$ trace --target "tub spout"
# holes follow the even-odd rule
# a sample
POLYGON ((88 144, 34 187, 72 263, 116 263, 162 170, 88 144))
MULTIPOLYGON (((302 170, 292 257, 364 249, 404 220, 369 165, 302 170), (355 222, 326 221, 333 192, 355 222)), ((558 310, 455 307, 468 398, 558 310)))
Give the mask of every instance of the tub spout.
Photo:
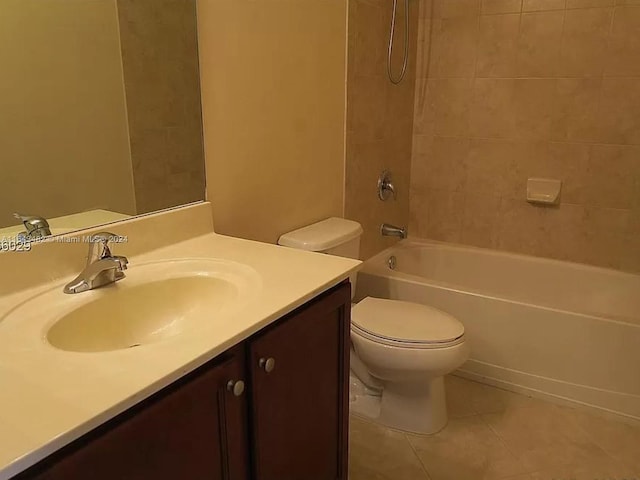
POLYGON ((380 228, 381 235, 386 236, 395 236, 405 239, 407 236, 407 231, 406 227, 396 227, 396 226, 384 223, 380 228))

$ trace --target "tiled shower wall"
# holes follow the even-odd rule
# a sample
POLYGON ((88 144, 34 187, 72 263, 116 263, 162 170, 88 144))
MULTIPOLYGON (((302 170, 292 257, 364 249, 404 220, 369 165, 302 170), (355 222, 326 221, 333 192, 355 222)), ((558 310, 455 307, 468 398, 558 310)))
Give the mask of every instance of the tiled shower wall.
POLYGON ((420 0, 420 22, 411 180, 410 232, 417 236, 636 271, 640 271, 640 0, 433 0, 420 0), (535 207, 524 201, 527 177, 550 177, 564 181, 560 207, 535 207))
POLYGON ((117 0, 131 148, 131 152, 137 211, 140 214, 204 199, 205 191, 204 158, 202 132, 195 0, 117 0))
MULTIPOLYGON (((411 159, 413 104, 415 73, 415 53, 418 19, 418 1, 410 0, 411 8, 409 69, 401 85, 392 85, 387 77, 386 56, 392 7, 391 0, 350 0, 348 22, 348 57, 347 124, 345 190, 345 216, 361 223, 364 229, 361 258, 366 258, 385 248, 398 239, 380 236, 380 224, 385 222, 403 226, 407 225, 409 214, 409 178, 411 159), (390 199, 385 202, 379 201, 376 191, 377 178, 384 168, 390 170, 398 192, 396 200, 390 199)), ((399 0, 398 25, 394 55, 394 71, 397 76, 401 66, 404 29, 404 0, 399 0)))

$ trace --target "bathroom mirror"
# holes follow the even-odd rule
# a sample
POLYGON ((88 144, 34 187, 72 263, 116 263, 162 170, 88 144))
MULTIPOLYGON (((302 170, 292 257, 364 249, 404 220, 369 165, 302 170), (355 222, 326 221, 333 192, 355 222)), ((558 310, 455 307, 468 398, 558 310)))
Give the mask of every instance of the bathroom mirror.
POLYGON ((205 199, 205 182, 197 40, 196 0, 1 0, 0 5, 0 150, 2 165, 0 180, 0 238, 13 236, 26 230, 21 220, 14 218, 15 213, 46 217, 54 235, 205 199))

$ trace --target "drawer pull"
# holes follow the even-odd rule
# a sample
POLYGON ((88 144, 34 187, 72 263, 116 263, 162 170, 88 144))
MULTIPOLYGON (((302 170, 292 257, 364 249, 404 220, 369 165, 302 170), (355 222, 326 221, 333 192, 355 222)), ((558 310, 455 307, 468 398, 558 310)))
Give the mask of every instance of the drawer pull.
POLYGON ((245 383, 241 380, 230 380, 227 384, 227 389, 228 391, 233 393, 233 395, 237 397, 242 395, 245 389, 245 383))
POLYGON ((266 373, 269 373, 273 371, 275 367, 275 359, 271 357, 267 358, 260 358, 259 361, 259 367, 263 369, 266 373))

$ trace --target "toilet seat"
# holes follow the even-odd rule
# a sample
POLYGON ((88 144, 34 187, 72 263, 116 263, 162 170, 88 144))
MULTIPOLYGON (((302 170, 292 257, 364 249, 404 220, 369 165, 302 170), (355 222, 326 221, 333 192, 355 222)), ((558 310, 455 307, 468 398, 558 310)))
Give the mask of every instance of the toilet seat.
POLYGON ((419 349, 437 349, 455 346, 465 342, 464 335, 454 340, 447 342, 425 342, 405 341, 387 338, 372 334, 362 329, 355 325, 352 325, 352 334, 359 335, 376 343, 392 347, 397 347, 419 349))
POLYGON ((352 308, 352 332, 380 344, 397 347, 426 349, 450 347, 464 342, 464 325, 452 316, 435 308, 411 302, 367 297, 352 308))

